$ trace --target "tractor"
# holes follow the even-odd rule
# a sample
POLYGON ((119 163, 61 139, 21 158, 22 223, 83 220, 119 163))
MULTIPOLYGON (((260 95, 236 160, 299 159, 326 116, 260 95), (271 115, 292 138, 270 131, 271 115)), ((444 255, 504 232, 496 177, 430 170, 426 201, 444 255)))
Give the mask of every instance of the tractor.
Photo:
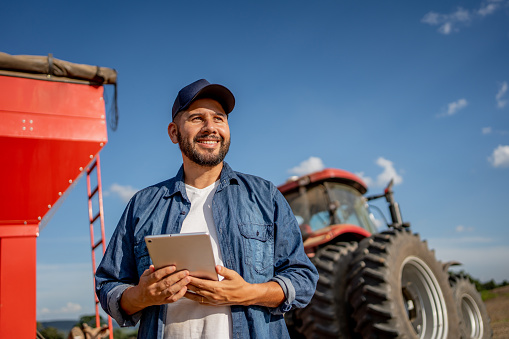
POLYGON ((399 206, 395 201, 392 180, 381 195, 365 196, 368 187, 360 178, 349 172, 338 169, 326 169, 321 171, 290 180, 278 187, 290 205, 297 220, 302 234, 305 251, 319 271, 319 278, 314 296, 306 308, 294 310, 285 314, 285 319, 292 338, 480 338, 491 338, 492 332, 485 305, 475 287, 467 278, 447 272, 457 262, 442 263, 435 258, 435 254, 419 236, 411 231, 409 223, 403 222, 399 206), (386 230, 379 231, 369 202, 378 199, 386 199, 391 217, 386 230))

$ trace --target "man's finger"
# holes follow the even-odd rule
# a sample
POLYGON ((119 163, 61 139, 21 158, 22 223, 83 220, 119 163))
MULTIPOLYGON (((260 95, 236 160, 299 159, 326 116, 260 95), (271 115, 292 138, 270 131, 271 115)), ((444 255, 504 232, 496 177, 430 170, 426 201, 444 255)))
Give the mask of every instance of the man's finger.
POLYGON ((153 271, 151 271, 152 266, 153 267, 152 264, 150 268, 145 270, 142 274, 140 278, 143 277, 149 276, 152 272, 153 274, 153 271))
POLYGON ((153 277, 158 281, 161 280, 167 276, 172 274, 176 271, 176 267, 173 265, 169 266, 167 266, 154 271, 153 273, 153 277))
POLYGON ((163 294, 169 294, 170 296, 178 293, 181 289, 189 284, 190 278, 186 276, 186 272, 179 272, 166 278, 159 283, 159 288, 163 294))
POLYGON ((184 279, 189 276, 189 272, 187 271, 180 271, 166 276, 161 279, 160 282, 163 286, 168 287, 169 287, 184 279))
POLYGON ((185 295, 187 294, 187 290, 186 286, 184 286, 176 293, 171 296, 170 296, 166 299, 167 303, 170 303, 175 302, 181 298, 185 295))
POLYGON ((194 285, 190 285, 190 283, 187 287, 188 291, 191 291, 196 293, 197 289, 194 285))
POLYGON ((179 290, 183 287, 188 285, 189 284, 191 280, 188 275, 188 272, 184 271, 185 272, 179 272, 177 276, 174 277, 177 279, 173 282, 172 287, 174 291, 176 289, 179 290))
POLYGON ((213 291, 217 285, 215 285, 219 282, 215 281, 206 279, 197 278, 192 276, 190 278, 190 284, 191 288, 196 291, 200 290, 213 291))
POLYGON ((189 291, 185 293, 185 297, 188 299, 198 302, 201 304, 205 302, 207 299, 201 295, 194 293, 190 293, 189 291))

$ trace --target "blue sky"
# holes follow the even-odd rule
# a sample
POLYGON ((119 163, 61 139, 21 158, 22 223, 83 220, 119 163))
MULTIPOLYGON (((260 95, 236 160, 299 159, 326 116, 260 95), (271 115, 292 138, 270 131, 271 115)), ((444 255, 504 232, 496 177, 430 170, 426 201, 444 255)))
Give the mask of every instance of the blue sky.
MULTIPOLYGON (((181 165, 180 150, 169 141, 166 130, 174 97, 181 87, 200 78, 228 86, 236 96, 236 108, 230 117, 232 144, 227 160, 235 170, 258 175, 281 185, 289 176, 327 167, 341 168, 361 175, 369 185, 369 193, 380 193, 391 176, 396 180, 395 192, 404 217, 436 253, 438 259, 462 261, 465 269, 480 280, 509 280, 509 55, 509 1, 336 1, 229 1, 157 2, 12 1, 2 4, 0 15, 0 50, 10 54, 48 55, 72 62, 97 65, 118 69, 120 119, 117 132, 109 131, 109 142, 101 153, 107 239, 111 235, 128 198, 134 191, 173 176, 181 165)), ((37 319, 72 319, 93 312, 93 298, 85 179, 78 182, 38 237, 37 319)))

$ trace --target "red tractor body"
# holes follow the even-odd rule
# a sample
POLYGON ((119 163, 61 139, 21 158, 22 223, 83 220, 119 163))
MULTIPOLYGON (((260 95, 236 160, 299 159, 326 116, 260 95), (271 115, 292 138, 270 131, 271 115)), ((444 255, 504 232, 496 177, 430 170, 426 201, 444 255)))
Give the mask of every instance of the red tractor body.
POLYGON ((344 170, 327 168, 321 171, 297 178, 293 178, 278 187, 289 203, 299 223, 304 240, 304 246, 307 254, 312 257, 319 246, 326 244, 335 239, 341 241, 359 241, 369 236, 376 230, 367 208, 367 199, 362 196, 367 192, 367 185, 357 176, 344 170))

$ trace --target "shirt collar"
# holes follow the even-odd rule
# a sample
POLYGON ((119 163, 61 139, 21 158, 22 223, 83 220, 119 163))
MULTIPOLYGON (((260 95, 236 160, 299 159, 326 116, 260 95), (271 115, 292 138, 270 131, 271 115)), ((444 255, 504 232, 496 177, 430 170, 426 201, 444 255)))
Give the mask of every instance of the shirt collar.
MULTIPOLYGON (((168 190, 165 197, 168 198, 179 192, 180 192, 182 196, 186 196, 185 192, 184 173, 184 169, 183 164, 172 181, 171 179, 168 186, 167 185, 168 190)), ((216 191, 219 191, 231 184, 238 184, 239 180, 237 175, 226 162, 223 162, 223 168, 221 172, 220 178, 220 182, 218 186, 216 191)))
POLYGON ((237 175, 226 162, 223 162, 223 168, 221 173, 219 186, 217 188, 216 192, 221 190, 231 184, 237 184, 239 183, 239 179, 237 175))

